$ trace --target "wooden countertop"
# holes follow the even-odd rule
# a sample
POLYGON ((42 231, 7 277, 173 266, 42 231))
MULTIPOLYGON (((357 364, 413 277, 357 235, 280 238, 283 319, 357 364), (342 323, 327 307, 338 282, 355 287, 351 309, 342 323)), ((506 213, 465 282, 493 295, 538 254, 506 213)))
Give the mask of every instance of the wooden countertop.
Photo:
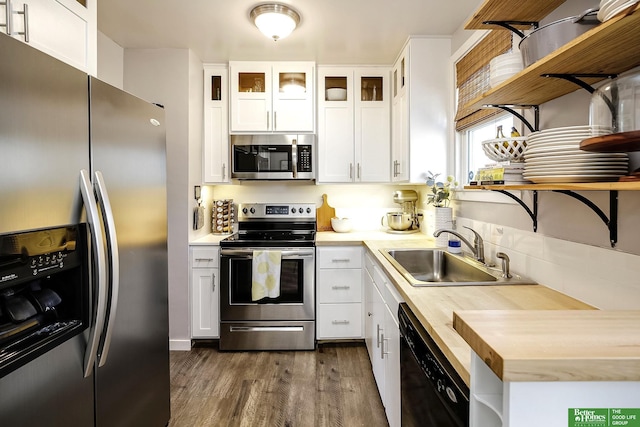
POLYGON ((454 327, 499 378, 505 381, 640 381, 640 311, 601 311, 597 310, 579 311, 512 311, 456 311, 454 315, 454 327))
POLYGON ((470 385, 470 373, 471 355, 470 346, 453 328, 453 311, 470 310, 593 310, 591 306, 542 285, 461 286, 412 287, 403 277, 378 251, 382 248, 402 248, 433 247, 433 242, 428 240, 404 240, 400 241, 378 240, 365 240, 364 245, 376 259, 411 309, 465 382, 470 385))

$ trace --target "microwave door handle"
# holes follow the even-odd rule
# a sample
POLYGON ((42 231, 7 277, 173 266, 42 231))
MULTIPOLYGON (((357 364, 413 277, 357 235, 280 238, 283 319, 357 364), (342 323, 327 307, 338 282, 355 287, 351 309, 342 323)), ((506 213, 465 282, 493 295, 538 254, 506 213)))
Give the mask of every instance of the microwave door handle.
POLYGON ((297 140, 293 138, 292 143, 292 165, 293 179, 297 178, 297 140))
POLYGON ((91 235, 91 244, 96 262, 95 266, 97 282, 95 289, 97 296, 95 310, 92 314, 94 315, 95 323, 90 330, 89 337, 85 351, 84 360, 84 378, 91 376, 96 358, 101 332, 103 328, 105 319, 107 290, 106 283, 106 258, 102 231, 100 227, 98 209, 97 205, 91 184, 89 172, 84 169, 80 171, 80 189, 86 213, 91 235))
POLYGON ((109 286, 110 308, 106 322, 106 329, 104 332, 104 341, 101 348, 98 353, 98 367, 102 367, 106 362, 109 350, 114 327, 116 313, 118 304, 119 282, 119 263, 118 244, 114 218, 108 194, 102 173, 99 171, 95 171, 95 186, 102 213, 105 226, 105 233, 107 240, 107 259, 109 266, 109 272, 108 279, 109 286))

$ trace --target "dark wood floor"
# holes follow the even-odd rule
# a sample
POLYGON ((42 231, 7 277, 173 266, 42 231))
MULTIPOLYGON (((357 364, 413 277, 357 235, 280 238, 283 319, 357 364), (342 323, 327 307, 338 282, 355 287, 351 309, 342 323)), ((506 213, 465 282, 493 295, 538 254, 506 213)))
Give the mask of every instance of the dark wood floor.
POLYGON ((322 344, 314 351, 278 352, 218 352, 216 342, 199 344, 189 352, 171 352, 171 402, 172 416, 169 427, 232 426, 302 427, 307 426, 321 427, 388 426, 380 398, 374 380, 365 346, 361 343, 340 343, 322 344))

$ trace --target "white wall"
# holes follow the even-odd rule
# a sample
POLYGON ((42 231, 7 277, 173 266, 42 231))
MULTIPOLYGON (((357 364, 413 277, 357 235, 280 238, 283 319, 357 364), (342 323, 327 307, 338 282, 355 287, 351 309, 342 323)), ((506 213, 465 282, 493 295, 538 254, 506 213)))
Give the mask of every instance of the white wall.
POLYGON ((164 105, 167 141, 167 189, 169 230, 168 234, 169 316, 170 326, 169 331, 172 348, 175 342, 182 343, 190 341, 189 323, 188 252, 189 230, 189 221, 185 214, 190 209, 189 174, 189 152, 191 115, 190 84, 192 57, 190 51, 183 49, 126 49, 124 56, 124 89, 144 99, 164 105))
POLYGON ((124 53, 124 49, 102 33, 98 31, 97 44, 97 48, 98 52, 97 57, 97 78, 121 89, 123 88, 124 53))

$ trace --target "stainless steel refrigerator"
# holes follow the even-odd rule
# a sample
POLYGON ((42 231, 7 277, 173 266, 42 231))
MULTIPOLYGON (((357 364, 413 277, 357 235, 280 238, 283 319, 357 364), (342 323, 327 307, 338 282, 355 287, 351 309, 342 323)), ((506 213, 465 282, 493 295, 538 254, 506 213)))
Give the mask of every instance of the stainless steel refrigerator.
POLYGON ((168 340, 167 218, 164 110, 89 76, 18 41, 0 33, 0 233, 0 269, 18 269, 0 277, 0 426, 166 426, 170 416, 168 340), (40 346, 32 337, 54 314, 60 320, 75 322, 75 331, 40 346), (53 229, 62 228, 78 236, 81 248, 69 244, 68 235, 51 244, 53 229), (44 289, 57 297, 46 307, 39 307, 35 299, 44 289), (37 254, 44 242, 54 248, 52 257, 37 254), (72 258, 80 260, 67 276, 58 273, 70 268, 72 258), (12 353, 18 341, 32 347, 12 353), (28 270, 34 277, 22 277, 19 269, 28 270), (65 306, 78 305, 77 314, 65 306))

